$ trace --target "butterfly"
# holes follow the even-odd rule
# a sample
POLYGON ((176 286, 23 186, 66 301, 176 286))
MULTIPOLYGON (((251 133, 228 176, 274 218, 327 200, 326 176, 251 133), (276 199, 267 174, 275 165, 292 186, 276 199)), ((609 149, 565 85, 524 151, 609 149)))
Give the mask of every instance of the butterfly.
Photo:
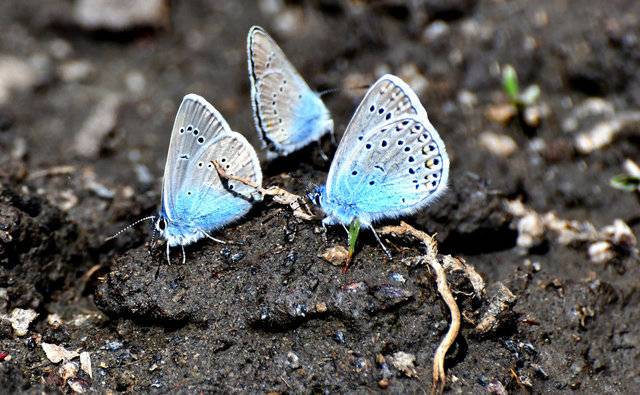
POLYGON ((371 229, 385 251, 389 255, 373 227, 374 223, 380 220, 410 215, 425 207, 443 194, 446 189, 449 171, 449 160, 443 141, 428 119, 426 111, 413 90, 401 79, 392 75, 384 75, 367 92, 348 125, 331 164, 326 185, 319 187, 308 196, 327 214, 322 225, 342 224, 349 234, 349 253, 345 270, 351 260, 360 226, 371 229))
POLYGON ((263 198, 256 190, 238 181, 221 179, 213 162, 217 161, 226 173, 247 179, 258 185, 262 184, 262 173, 255 150, 241 134, 232 131, 226 121, 214 107, 203 98, 195 94, 189 94, 184 97, 179 108, 174 122, 163 179, 161 209, 154 227, 167 242, 167 260, 169 260, 170 247, 181 246, 183 250, 183 263, 185 259, 184 246, 195 242, 205 237, 221 242, 211 236, 210 232, 217 230, 245 215, 252 208, 252 203, 263 198))
POLYGON ((254 122, 263 145, 267 149, 267 158, 271 159, 281 156, 285 156, 315 141, 319 141, 322 136, 328 133, 333 133, 333 121, 331 115, 318 94, 310 89, 280 48, 264 29, 254 25, 249 31, 247 40, 248 66, 251 85, 251 96, 254 122))

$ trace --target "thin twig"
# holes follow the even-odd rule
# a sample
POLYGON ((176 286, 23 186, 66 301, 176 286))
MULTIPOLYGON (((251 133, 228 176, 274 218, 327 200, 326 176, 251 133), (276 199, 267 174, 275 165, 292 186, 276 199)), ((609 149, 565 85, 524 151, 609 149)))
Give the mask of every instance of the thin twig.
POLYGON ((76 167, 71 165, 63 165, 59 166, 55 166, 50 168, 34 171, 28 177, 29 181, 37 178, 52 176, 68 175, 76 171, 76 167))
POLYGON ((221 164, 216 161, 212 161, 212 162, 221 178, 237 181, 255 189, 264 196, 272 196, 272 198, 276 203, 289 206, 293 211, 295 217, 305 220, 313 220, 315 217, 301 196, 291 193, 279 187, 273 186, 265 188, 250 180, 249 179, 226 173, 221 164))
POLYGON ((437 245, 435 239, 427 234, 412 227, 405 222, 401 222, 401 226, 390 226, 384 227, 381 231, 382 234, 393 234, 398 235, 409 234, 422 241, 427 248, 426 260, 435 272, 438 291, 450 310, 451 318, 451 324, 447 333, 438 347, 434 355, 433 368, 433 373, 432 394, 443 392, 446 381, 446 375, 444 367, 444 362, 446 354, 450 347, 454 342, 459 332, 461 321, 460 311, 446 280, 446 274, 444 269, 437 258, 437 245))

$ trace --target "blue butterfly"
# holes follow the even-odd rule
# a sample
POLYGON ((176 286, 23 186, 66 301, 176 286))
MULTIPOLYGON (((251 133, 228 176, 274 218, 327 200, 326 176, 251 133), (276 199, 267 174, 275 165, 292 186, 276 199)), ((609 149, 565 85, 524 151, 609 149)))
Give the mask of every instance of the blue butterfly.
POLYGON ((426 111, 413 91, 404 81, 394 75, 384 75, 369 89, 349 123, 332 162, 326 185, 318 188, 310 197, 322 208, 326 215, 322 225, 342 224, 345 228, 349 225, 349 254, 347 266, 353 254, 356 238, 361 226, 371 229, 387 254, 388 252, 375 232, 373 224, 380 220, 410 215, 427 206, 445 192, 449 171, 449 160, 443 141, 428 119, 426 111))
POLYGON ((195 242, 205 237, 221 242, 208 234, 238 219, 249 211, 254 201, 262 199, 260 194, 254 189, 236 181, 222 181, 212 161, 217 161, 224 169, 226 173, 248 179, 259 185, 262 183, 262 173, 256 153, 252 147, 242 135, 232 131, 227 123, 217 110, 203 98, 193 93, 185 96, 178 110, 172 132, 163 180, 161 209, 155 227, 167 241, 167 257, 169 261, 169 248, 180 245, 183 249, 183 263, 185 259, 184 246, 195 242))
POLYGON ((333 133, 333 122, 331 115, 318 94, 312 91, 290 62, 277 44, 262 27, 254 26, 249 31, 247 41, 249 75, 251 83, 251 93, 253 114, 256 128, 264 147, 268 148, 267 155, 268 159, 287 155, 315 141, 319 141, 322 136, 328 133, 333 133))

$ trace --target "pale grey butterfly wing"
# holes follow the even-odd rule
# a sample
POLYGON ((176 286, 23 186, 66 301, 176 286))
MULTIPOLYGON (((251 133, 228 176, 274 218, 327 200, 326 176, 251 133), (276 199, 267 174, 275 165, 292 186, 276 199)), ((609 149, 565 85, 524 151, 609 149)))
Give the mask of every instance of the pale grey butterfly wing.
POLYGON ((427 119, 426 111, 415 93, 406 83, 396 76, 388 74, 378 79, 369 89, 354 113, 347 127, 336 152, 330 169, 326 188, 329 193, 332 187, 332 181, 335 176, 335 171, 348 156, 352 154, 354 146, 360 137, 378 125, 385 123, 393 119, 408 115, 415 115, 427 119))
POLYGON ((217 161, 227 174, 244 178, 260 186, 262 182, 262 174, 257 156, 253 148, 243 136, 236 132, 229 132, 218 137, 203 150, 198 151, 189 162, 186 179, 176 192, 176 216, 178 220, 174 226, 186 232, 195 230, 206 231, 218 229, 227 224, 236 220, 248 212, 251 207, 252 203, 262 198, 260 194, 256 189, 238 181, 221 179, 212 161, 217 161))
POLYGON ((175 220, 177 192, 188 177, 188 169, 196 155, 207 147, 217 138, 231 131, 227 123, 217 110, 202 97, 194 94, 189 94, 184 97, 177 114, 174 122, 164 174, 163 183, 162 206, 164 212, 169 220, 175 220))
POLYGON ((286 155, 316 140, 333 130, 333 122, 328 110, 318 95, 312 91, 287 58, 281 49, 265 30, 254 25, 249 32, 247 41, 248 65, 251 84, 252 110, 253 108, 255 125, 263 144, 279 155, 286 155))
POLYGON ((327 190, 328 201, 339 202, 347 202, 350 209, 364 223, 370 223, 385 218, 392 218, 410 214, 424 207, 445 191, 449 172, 449 159, 443 142, 437 132, 426 118, 425 114, 419 115, 405 115, 369 129, 352 141, 348 153, 335 169, 332 188, 327 190))

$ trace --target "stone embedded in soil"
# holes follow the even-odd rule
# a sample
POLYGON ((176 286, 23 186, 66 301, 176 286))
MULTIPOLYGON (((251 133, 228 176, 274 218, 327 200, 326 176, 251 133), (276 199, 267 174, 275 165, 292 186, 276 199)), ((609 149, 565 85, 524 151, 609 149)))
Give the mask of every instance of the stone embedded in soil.
POLYGON ((86 158, 97 158, 99 154, 105 139, 116 127, 122 100, 117 94, 109 93, 104 96, 95 106, 93 110, 76 135, 73 147, 74 151, 79 155, 86 158))
POLYGON ((75 358, 79 357, 80 354, 76 351, 72 350, 68 350, 62 346, 59 345, 42 342, 41 346, 47 357, 52 363, 58 363, 62 361, 69 361, 75 358))
POLYGON ((76 0, 73 15, 76 23, 86 29, 95 30, 102 29, 116 31, 124 31, 136 28, 147 27, 159 28, 167 25, 169 20, 169 4, 167 0, 76 0))
POLYGON ((27 334, 30 323, 39 315, 34 310, 30 309, 23 309, 17 308, 13 309, 10 315, 0 315, 0 319, 5 320, 10 322, 13 328, 14 332, 16 336, 23 336, 27 334))
POLYGON ((0 55, 0 106, 9 102, 12 93, 16 92, 25 91, 34 87, 38 82, 38 72, 28 61, 11 56, 0 55))

